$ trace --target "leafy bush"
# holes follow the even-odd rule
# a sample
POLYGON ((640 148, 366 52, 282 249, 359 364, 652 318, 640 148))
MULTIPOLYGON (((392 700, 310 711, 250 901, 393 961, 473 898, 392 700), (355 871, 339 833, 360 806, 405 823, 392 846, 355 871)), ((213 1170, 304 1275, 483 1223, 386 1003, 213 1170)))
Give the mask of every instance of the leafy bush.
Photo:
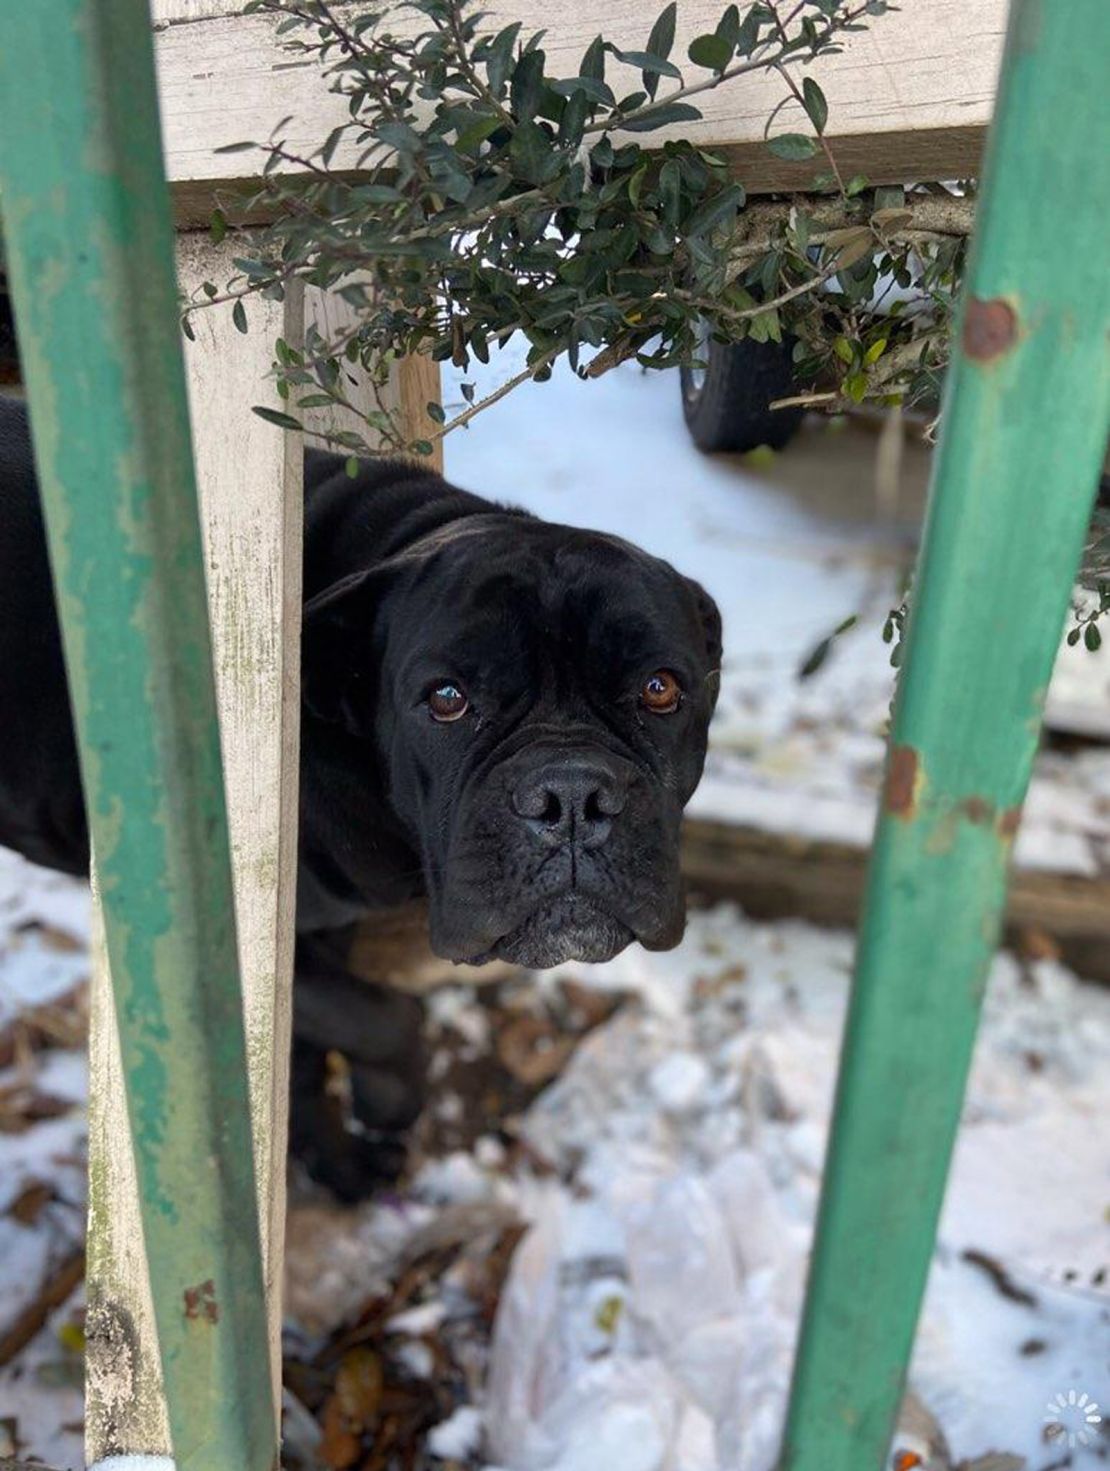
MULTIPOLYGON (((279 294, 293 277, 337 291, 354 310, 354 327, 332 342, 310 328, 303 353, 277 343, 276 376, 289 413, 258 412, 293 427, 296 410, 349 404, 346 390, 355 364, 380 387, 397 356, 424 351, 465 369, 521 331, 531 344, 526 369, 508 384, 547 376, 560 356, 586 377, 631 357, 655 369, 694 358, 700 317, 720 340, 793 338, 800 380, 821 385, 811 401, 823 405, 921 400, 936 392, 972 209, 971 198, 939 187, 870 189, 865 178, 844 179, 824 135, 829 109, 813 67, 890 8, 885 0, 813 0, 726 7, 714 31, 692 41, 685 70, 673 59, 676 5, 666 5, 638 51, 622 50, 598 35, 570 77, 552 73, 541 33, 525 38, 518 23, 490 34, 470 0, 423 0, 354 14, 322 0, 251 0, 247 11, 275 13, 288 48, 317 62, 350 113, 310 158, 291 153, 279 129, 268 142, 232 145, 265 152, 263 186, 246 205, 275 217, 235 262, 241 274, 224 294, 208 282, 194 306, 235 297, 236 322, 246 331, 245 296, 279 294), (807 116, 811 132, 774 132, 780 104, 767 120, 767 147, 783 159, 817 160, 816 196, 751 205, 725 159, 673 132, 699 120, 698 98, 755 71, 772 72, 807 116)), ((429 452, 429 442, 408 443, 400 426, 381 408, 364 417, 386 451, 429 452)), ((483 408, 467 383, 468 408, 447 424, 438 405, 428 408, 444 435, 483 408)), ((327 436, 353 452, 370 453, 366 436, 350 428, 327 436)), ((217 212, 212 228, 222 235, 227 217, 217 212)))

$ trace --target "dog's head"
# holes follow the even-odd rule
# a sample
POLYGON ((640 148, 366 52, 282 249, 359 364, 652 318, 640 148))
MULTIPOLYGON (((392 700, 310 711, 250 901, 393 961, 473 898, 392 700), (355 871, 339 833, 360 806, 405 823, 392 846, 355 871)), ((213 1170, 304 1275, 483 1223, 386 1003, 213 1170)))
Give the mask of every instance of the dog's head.
POLYGON ((306 608, 306 700, 315 714, 340 722, 368 743, 367 768, 377 766, 388 802, 421 858, 430 901, 432 946, 443 957, 477 962, 494 956, 533 967, 608 959, 634 939, 655 950, 675 945, 683 933, 685 910, 679 867, 679 819, 702 771, 721 657, 720 618, 708 594, 667 564, 617 538, 498 511, 456 520, 370 571, 353 575, 315 598, 306 608))

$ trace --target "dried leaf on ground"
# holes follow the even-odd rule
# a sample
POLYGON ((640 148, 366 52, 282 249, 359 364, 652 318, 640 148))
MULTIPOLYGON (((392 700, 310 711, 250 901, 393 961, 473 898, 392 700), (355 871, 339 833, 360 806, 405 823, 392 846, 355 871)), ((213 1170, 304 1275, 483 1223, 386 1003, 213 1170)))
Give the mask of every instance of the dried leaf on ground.
POLYGON ((561 1073, 577 1045, 576 1038, 561 1036, 552 1021, 530 1016, 520 1016, 502 1028, 497 1036, 497 1056, 518 1081, 533 1087, 545 1084, 561 1073))
POLYGON ((74 1101, 38 1089, 29 1083, 16 1083, 0 1090, 0 1133, 15 1134, 25 1133, 34 1123, 63 1116, 75 1107, 74 1101))
POLYGON ((378 1417, 383 1391, 383 1372, 380 1357, 369 1347, 359 1346, 345 1354, 336 1375, 335 1396, 344 1415, 354 1429, 368 1429, 378 1417))
POLYGON ((6 1214, 25 1226, 34 1225, 45 1206, 55 1198, 55 1189, 53 1185, 38 1179, 31 1179, 23 1185, 7 1209, 6 1214))

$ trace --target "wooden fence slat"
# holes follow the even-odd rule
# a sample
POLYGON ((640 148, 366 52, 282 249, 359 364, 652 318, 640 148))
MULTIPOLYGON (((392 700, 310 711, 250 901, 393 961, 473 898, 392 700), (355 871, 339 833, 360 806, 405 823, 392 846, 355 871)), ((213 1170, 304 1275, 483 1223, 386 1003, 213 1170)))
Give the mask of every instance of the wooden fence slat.
MULTIPOLYGON (((845 39, 844 53, 822 58, 815 69, 830 103, 828 137, 845 174, 864 173, 873 181, 959 178, 975 172, 992 107, 1007 10, 1007 0, 914 0, 845 39)), ((268 139, 281 119, 292 118, 282 134, 292 153, 312 153, 347 115, 344 105, 310 63, 292 64, 275 37, 276 16, 243 16, 224 0, 153 0, 168 175, 182 223, 206 222, 216 187, 239 181, 256 161, 249 153, 214 154, 215 148, 239 141, 268 139)), ((801 165, 774 158, 763 143, 765 121, 786 91, 780 78, 756 73, 698 96, 704 121, 650 134, 653 146, 676 134, 727 151, 751 193, 802 188, 827 167, 823 158, 801 165)), ((642 48, 656 9, 634 0, 614 0, 601 12, 593 0, 568 0, 555 11, 542 0, 495 0, 486 7, 491 30, 518 19, 526 31, 549 28, 544 44, 553 66, 572 76, 585 48, 599 29, 618 46, 642 48)), ((685 57, 690 39, 716 26, 722 7, 717 0, 682 0, 673 54, 692 77, 699 73, 685 57)), ((800 108, 793 101, 778 114, 775 131, 812 130, 800 108)), ((340 146, 332 166, 352 166, 358 148, 353 144, 340 146)), ((389 21, 395 32, 417 23, 401 11, 389 21)))
MULTIPOLYGON (((380 406, 389 413, 398 415, 404 433, 409 439, 433 438, 434 453, 420 461, 439 473, 443 472, 443 442, 433 437, 437 427, 425 411, 427 403, 441 401, 440 365, 429 356, 415 354, 402 359, 393 366, 389 382, 381 392, 380 406)), ((337 293, 307 287, 305 294, 305 321, 313 323, 328 341, 339 340, 355 321, 355 312, 337 293)), ((303 415, 305 426, 318 434, 332 428, 353 428, 373 446, 378 436, 354 416, 329 407, 306 410, 303 415)), ((347 396, 360 413, 371 412, 380 405, 364 374, 361 381, 346 385, 347 396)), ((358 380, 360 371, 356 368, 350 371, 358 380)))
MULTIPOLYGON (((253 302, 247 336, 234 330, 227 307, 198 314, 186 353, 197 477, 201 501, 234 879, 265 1278, 268 1292, 275 1403, 280 1405, 280 1331, 288 1066, 295 891, 301 542, 301 449, 299 439, 275 430, 250 412, 251 403, 276 401, 266 376, 276 335, 299 344, 303 325, 303 297, 294 288, 283 303, 253 302)), ((95 1331, 89 1334, 86 1443, 89 1462, 119 1451, 169 1452, 169 1438, 161 1388, 110 986, 102 944, 96 944, 91 1025, 89 1293, 95 1331)), ((178 276, 184 289, 231 274, 232 242, 216 248, 203 236, 181 235, 178 241, 178 276)))

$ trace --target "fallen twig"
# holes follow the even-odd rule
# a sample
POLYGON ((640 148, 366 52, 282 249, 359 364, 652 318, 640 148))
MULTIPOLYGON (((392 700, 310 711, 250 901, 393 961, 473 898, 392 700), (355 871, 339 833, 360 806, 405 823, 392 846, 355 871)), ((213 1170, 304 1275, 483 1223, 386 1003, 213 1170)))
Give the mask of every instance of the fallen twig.
POLYGON ((1036 1296, 1027 1289, 1019 1286, 1013 1279, 1004 1265, 995 1258, 982 1251, 970 1248, 963 1251, 962 1259, 986 1273, 1002 1296, 1009 1300, 1034 1309, 1038 1304, 1036 1296))
MULTIPOLYGON (((85 1250, 81 1245, 63 1257, 43 1284, 36 1298, 19 1312, 0 1334, 0 1368, 17 1356, 44 1325, 52 1312, 63 1304, 85 1277, 85 1250)), ((0 1462, 0 1471, 6 1466, 14 1463, 0 1462)))

